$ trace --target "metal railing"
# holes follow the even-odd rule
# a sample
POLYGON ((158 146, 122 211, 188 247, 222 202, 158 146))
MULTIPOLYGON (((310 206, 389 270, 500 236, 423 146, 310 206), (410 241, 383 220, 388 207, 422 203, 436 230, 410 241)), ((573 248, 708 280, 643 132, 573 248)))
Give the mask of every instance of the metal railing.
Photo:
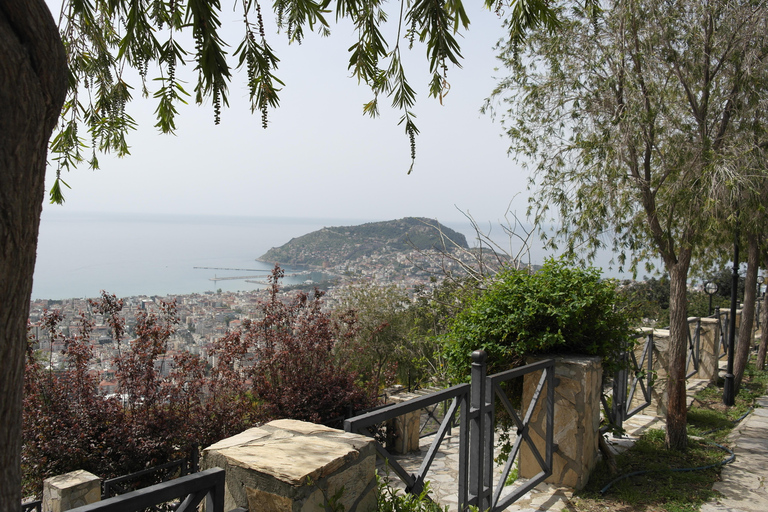
MULTIPOLYGON (((469 408, 468 402, 470 389, 470 384, 460 384, 435 393, 397 404, 393 404, 368 413, 345 420, 344 427, 346 431, 365 435, 373 437, 373 433, 369 429, 394 418, 449 400, 451 404, 448 409, 417 473, 409 474, 394 458, 381 443, 376 442, 375 447, 379 456, 386 460, 392 470, 406 484, 406 492, 420 494, 424 487, 425 477, 443 441, 457 414, 461 415, 460 425, 466 425, 465 417, 469 408)), ((468 447, 466 428, 460 431, 460 461, 466 460, 468 447)), ((459 488, 461 495, 462 490, 466 485, 466 481, 462 479, 460 474, 459 488)))
POLYGON ((653 384, 653 359, 654 337, 652 331, 644 334, 636 339, 645 339, 639 361, 634 350, 625 351, 620 357, 620 368, 613 377, 611 400, 609 405, 606 393, 601 394, 601 400, 608 423, 601 428, 601 432, 605 432, 614 427, 622 430, 624 422, 647 407, 651 404, 653 384), (642 397, 642 401, 635 400, 639 388, 642 397), (638 403, 633 408, 632 403, 638 403))
POLYGON ((21 504, 21 512, 41 512, 42 506, 42 500, 35 500, 33 501, 29 501, 21 504))
POLYGON ((390 468, 406 484, 406 492, 417 494, 422 492, 428 471, 451 427, 459 424, 458 496, 459 510, 466 510, 470 505, 492 512, 503 510, 551 474, 552 466, 554 419, 554 360, 547 360, 486 377, 485 353, 477 350, 473 355, 471 383, 456 386, 398 404, 393 404, 380 409, 345 421, 345 431, 373 436, 369 428, 411 412, 436 406, 446 401, 451 402, 441 421, 434 438, 416 473, 410 475, 378 441, 375 445, 378 455, 387 461, 390 468), (494 489, 492 479, 495 415, 495 399, 497 399, 517 429, 517 437, 500 480, 494 489), (507 495, 500 495, 523 441, 527 444, 540 467, 539 473, 507 495), (538 371, 543 372, 526 412, 522 418, 515 410, 501 383, 538 371), (535 445, 530 434, 529 423, 535 409, 543 400, 546 414, 544 455, 535 445))
POLYGON ((722 310, 718 307, 715 311, 715 318, 717 318, 719 322, 719 340, 718 359, 726 358, 729 345, 730 329, 729 330, 730 311, 726 310, 722 310))
MULTIPOLYGON (((653 383, 653 359, 654 339, 653 330, 642 335, 645 340, 639 361, 634 349, 623 353, 620 357, 621 368, 614 374, 612 383, 610 404, 606 392, 602 392, 601 399, 604 414, 608 422, 600 428, 603 433, 613 428, 622 429, 625 421, 650 405, 652 397, 653 383), (636 400, 638 386, 642 396, 642 400, 636 400)), ((701 360, 701 335, 702 329, 701 318, 693 318, 688 321, 686 365, 686 379, 698 373, 701 360)), ((727 348, 727 329, 722 326, 724 321, 726 326, 729 314, 717 310, 714 317, 720 319, 719 338, 719 346, 727 348)))
POLYGON ((185 476, 91 504, 73 509, 70 512, 135 512, 176 500, 181 501, 175 512, 196 512, 200 504, 205 500, 205 512, 224 512, 224 495, 225 471, 220 468, 214 468, 197 473, 185 476))
POLYGON ((687 337, 688 341, 688 346, 686 362, 686 378, 689 378, 698 373, 700 361, 700 344, 701 322, 701 318, 696 318, 692 320, 689 320, 688 325, 687 337), (694 334, 691 334, 691 325, 695 323, 694 334))
POLYGON ((552 474, 554 446, 554 395, 556 383, 553 358, 542 361, 490 376, 485 377, 485 364, 473 364, 473 383, 477 382, 483 385, 473 387, 470 414, 470 472, 468 505, 492 512, 498 512, 504 510, 552 474), (493 456, 496 408, 494 398, 498 399, 503 409, 511 418, 517 430, 517 435, 499 479, 493 488, 493 456), (522 418, 517 413, 501 384, 540 370, 541 374, 529 403, 522 418), (520 451, 524 441, 541 470, 536 475, 503 497, 502 491, 520 451), (532 440, 529 426, 532 416, 542 400, 546 415, 544 455, 532 440))
POLYGON ((130 492, 140 487, 145 487, 147 482, 158 483, 197 472, 198 468, 199 455, 197 447, 193 447, 187 457, 169 462, 161 465, 111 479, 107 479, 102 482, 102 500, 130 492))

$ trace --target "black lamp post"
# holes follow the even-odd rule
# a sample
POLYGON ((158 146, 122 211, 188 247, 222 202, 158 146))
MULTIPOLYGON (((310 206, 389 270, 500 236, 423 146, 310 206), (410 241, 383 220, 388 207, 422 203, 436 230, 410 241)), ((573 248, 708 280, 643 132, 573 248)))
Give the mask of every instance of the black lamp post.
POLYGON ((735 402, 735 377, 733 373, 736 329, 736 317, 739 262, 739 247, 738 242, 739 238, 738 219, 734 233, 734 246, 731 295, 729 326, 729 333, 726 376, 724 380, 723 403, 727 406, 733 406, 735 402))
POLYGON ((717 283, 709 281, 704 284, 704 289, 705 293, 709 296, 709 305, 708 316, 712 316, 712 307, 713 295, 718 291, 719 287, 717 283))

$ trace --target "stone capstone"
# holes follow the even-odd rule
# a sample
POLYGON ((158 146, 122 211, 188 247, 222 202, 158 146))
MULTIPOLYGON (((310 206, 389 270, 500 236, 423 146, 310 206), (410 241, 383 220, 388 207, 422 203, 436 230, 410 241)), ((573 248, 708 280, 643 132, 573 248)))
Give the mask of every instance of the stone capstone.
POLYGON ((203 468, 220 467, 226 470, 225 510, 239 507, 266 512, 320 512, 325 510, 324 505, 338 495, 338 501, 347 512, 366 512, 376 509, 375 488, 375 454, 374 441, 367 437, 296 420, 276 420, 219 442, 205 449, 201 464, 203 468))
POLYGON ((43 489, 42 512, 61 512, 78 507, 97 502, 101 500, 101 479, 95 475, 83 470, 78 470, 46 479, 43 483, 43 489))

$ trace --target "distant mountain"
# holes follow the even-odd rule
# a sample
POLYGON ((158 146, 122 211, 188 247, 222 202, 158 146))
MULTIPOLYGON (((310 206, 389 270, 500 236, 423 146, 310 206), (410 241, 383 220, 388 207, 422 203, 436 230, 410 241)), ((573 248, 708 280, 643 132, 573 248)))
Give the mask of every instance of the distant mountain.
POLYGON ((453 248, 455 245, 468 250, 468 246, 465 236, 433 220, 424 218, 407 217, 397 220, 369 223, 356 226, 328 227, 293 239, 280 247, 272 249, 257 259, 267 262, 290 266, 333 266, 365 257, 418 250, 453 248))

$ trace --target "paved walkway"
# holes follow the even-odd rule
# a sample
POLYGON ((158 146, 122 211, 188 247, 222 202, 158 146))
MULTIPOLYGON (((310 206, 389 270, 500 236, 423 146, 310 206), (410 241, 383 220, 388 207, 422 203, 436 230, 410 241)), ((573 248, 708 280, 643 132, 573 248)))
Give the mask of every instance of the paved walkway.
MULTIPOLYGON (((703 505, 700 512, 768 512, 768 422, 768 396, 758 400, 758 407, 729 435, 728 442, 736 454, 736 460, 722 469, 720 482, 715 483, 714 489, 723 495, 719 498, 703 505)), ((432 491, 431 495, 442 505, 447 505, 451 512, 457 511, 458 451, 458 436, 454 434, 446 438, 427 475, 432 491)), ((560 511, 565 509, 573 493, 573 489, 561 488, 547 484, 541 484, 507 509, 514 512, 560 511)), ((625 423, 625 436, 621 438, 608 437, 609 445, 617 452, 629 448, 644 431, 650 428, 664 428, 664 421, 660 417, 637 414, 625 423)), ((397 456, 396 460, 408 471, 413 473, 418 470, 423 456, 429 447, 433 437, 424 437, 421 446, 421 454, 397 456)), ((399 485, 399 479, 392 473, 391 484, 399 485)), ((496 467, 496 475, 500 474, 500 467, 496 467)), ((518 481, 509 490, 522 483, 518 481)))
POLYGON ((723 496, 702 505, 701 512, 768 512, 768 490, 765 485, 768 474, 768 396, 758 400, 758 407, 732 431, 728 438, 728 443, 736 455, 735 461, 721 469, 721 481, 716 483, 713 488, 723 496))

